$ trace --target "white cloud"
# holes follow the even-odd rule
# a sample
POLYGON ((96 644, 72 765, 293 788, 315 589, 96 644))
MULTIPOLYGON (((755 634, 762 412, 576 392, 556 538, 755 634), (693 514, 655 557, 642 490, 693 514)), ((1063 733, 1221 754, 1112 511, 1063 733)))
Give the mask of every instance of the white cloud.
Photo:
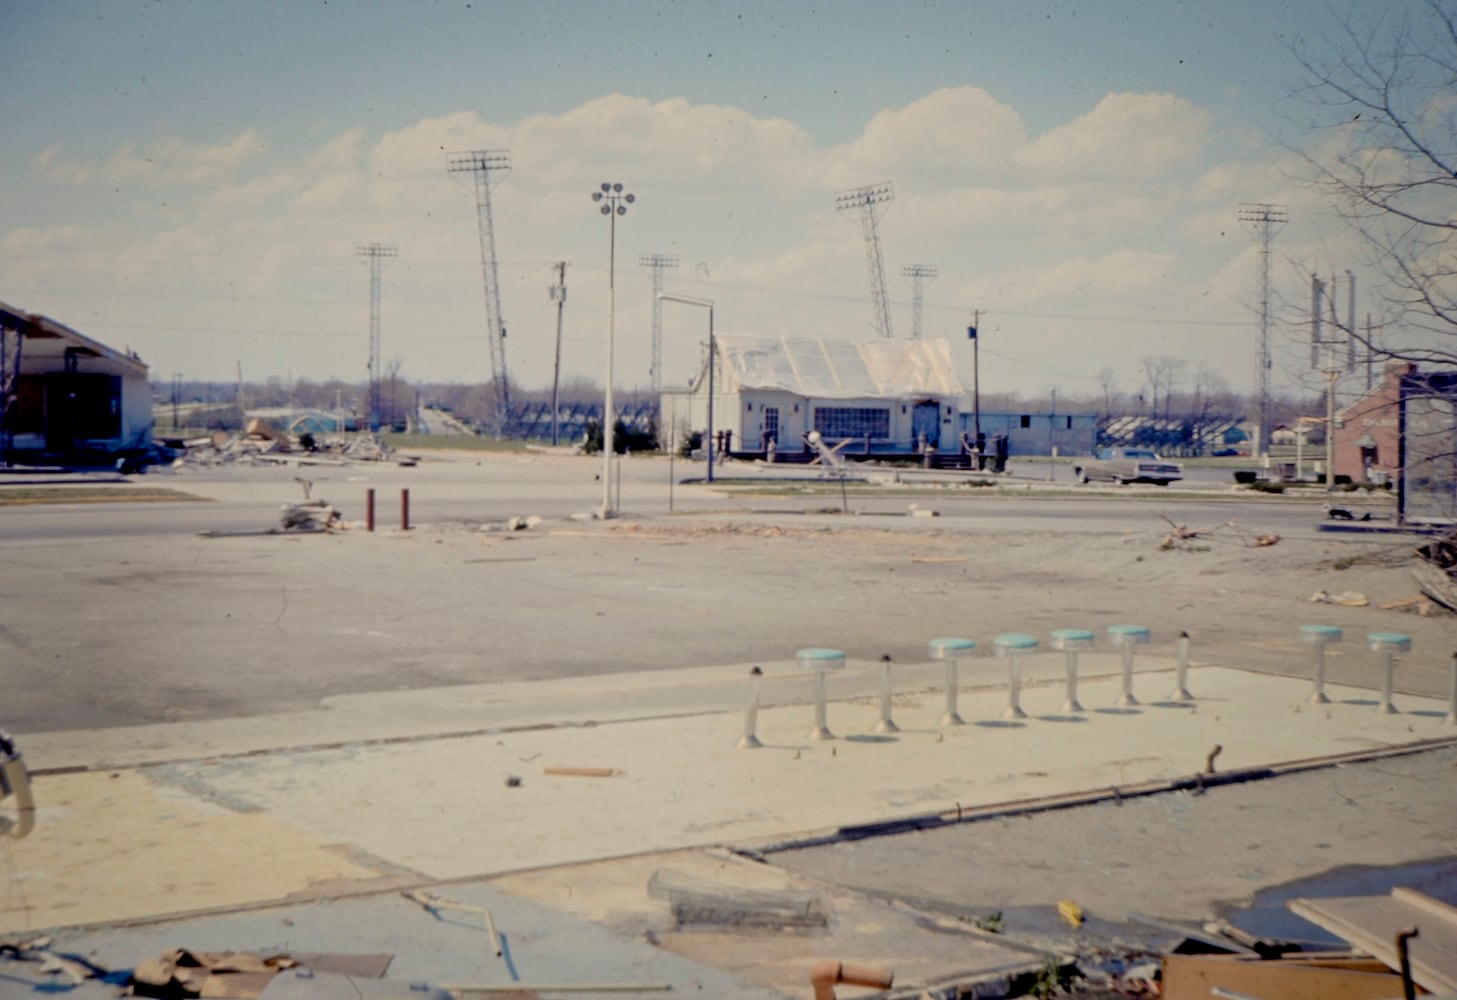
POLYGON ((925 179, 931 182, 965 184, 1004 174, 1013 154, 1026 143, 1026 133, 1018 113, 979 88, 959 87, 938 90, 903 107, 881 111, 870 120, 861 136, 847 145, 828 150, 820 160, 821 174, 833 180, 836 186, 857 186, 887 177, 925 179))
POLYGON ((1105 96, 1089 113, 1072 122, 1046 131, 1017 155, 1018 163, 1049 177, 1145 180, 1161 176, 1178 168, 1197 162, 1209 137, 1211 120, 1208 113, 1175 95, 1118 93, 1105 96))

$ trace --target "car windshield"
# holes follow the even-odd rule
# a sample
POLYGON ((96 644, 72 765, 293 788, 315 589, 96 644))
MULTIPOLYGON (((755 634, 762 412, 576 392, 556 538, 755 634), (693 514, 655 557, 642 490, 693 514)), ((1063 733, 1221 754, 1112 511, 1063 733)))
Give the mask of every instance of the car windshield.
POLYGON ((1142 449, 1125 449, 1123 453, 1124 457, 1135 459, 1152 459, 1157 457, 1156 453, 1150 450, 1142 449))

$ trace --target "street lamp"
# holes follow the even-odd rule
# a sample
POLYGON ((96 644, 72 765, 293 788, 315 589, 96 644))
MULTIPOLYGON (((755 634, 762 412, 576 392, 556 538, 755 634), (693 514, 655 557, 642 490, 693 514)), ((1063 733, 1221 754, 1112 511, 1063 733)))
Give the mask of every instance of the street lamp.
POLYGON ((605 406, 603 421, 603 450, 604 454, 602 519, 607 519, 615 513, 612 506, 611 480, 614 446, 614 401, 613 397, 615 318, 615 223, 618 216, 626 214, 627 206, 635 201, 635 195, 623 192, 623 184, 614 182, 603 182, 598 191, 591 192, 593 201, 600 203, 600 212, 610 219, 609 286, 609 331, 607 343, 605 406))
POLYGON ((656 299, 660 302, 679 302, 686 306, 701 306, 708 311, 708 435, 704 440, 704 451, 708 456, 708 481, 714 481, 714 363, 716 359, 714 348, 714 299, 698 299, 680 294, 670 294, 666 292, 659 292, 656 299))

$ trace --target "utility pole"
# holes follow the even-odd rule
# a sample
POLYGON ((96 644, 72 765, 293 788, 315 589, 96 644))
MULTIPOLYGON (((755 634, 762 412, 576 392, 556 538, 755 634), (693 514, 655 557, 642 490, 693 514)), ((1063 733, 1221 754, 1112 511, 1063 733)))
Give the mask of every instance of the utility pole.
POLYGON ((504 346, 506 327, 501 315, 500 291, 490 191, 492 175, 510 171, 510 150, 476 150, 448 155, 448 169, 449 173, 469 173, 473 177, 482 265, 488 336, 490 347, 495 398, 496 433, 498 437, 505 433, 511 412, 510 389, 504 346))
POLYGON ((556 264, 558 282, 549 289, 550 298, 557 303, 557 320, 554 371, 552 395, 552 443, 554 447, 558 445, 559 433, 559 385, 563 324, 563 315, 567 292, 565 277, 567 262, 561 261, 556 264))
POLYGON ((1333 278, 1328 285, 1312 273, 1311 356, 1312 367, 1320 367, 1320 355, 1324 349, 1325 361, 1323 369, 1327 384, 1325 429, 1326 437, 1326 465, 1325 480, 1328 493, 1334 490, 1334 458, 1335 404, 1336 386, 1343 368, 1349 372, 1354 362, 1353 347, 1355 308, 1353 275, 1347 270, 1349 315, 1349 325, 1345 332, 1345 350, 1342 352, 1341 324, 1336 314, 1334 296, 1336 282, 1333 278), (1331 324, 1334 328, 1332 336, 1324 336, 1322 330, 1322 299, 1329 304, 1331 324), (1340 353, 1345 354, 1344 364, 1339 359, 1340 353))
POLYGON ((854 211, 859 213, 866 247, 872 301, 877 332, 883 338, 893 337, 878 226, 884 207, 894 200, 893 187, 889 181, 878 184, 837 192, 835 198, 837 211, 843 212, 854 211))
POLYGON ((370 269, 370 331, 368 371, 369 384, 364 417, 368 426, 372 429, 377 428, 381 403, 380 392, 380 338, 381 322, 380 311, 381 289, 381 275, 384 260, 398 255, 396 245, 375 242, 357 245, 356 255, 364 259, 370 269))
POLYGON ((913 264, 902 267, 902 275, 912 280, 913 293, 912 306, 912 339, 921 340, 922 320, 923 280, 934 280, 938 275, 938 270, 935 266, 919 264, 913 264))
POLYGON ((650 376, 655 399, 660 399, 662 390, 662 304, 658 296, 662 289, 662 278, 664 270, 675 269, 679 266, 679 258, 676 254, 644 254, 640 258, 640 265, 651 269, 653 276, 653 290, 654 298, 650 376))
POLYGON ((1264 203, 1241 203, 1238 212, 1238 220, 1251 224, 1259 247, 1259 263, 1260 325, 1256 348, 1256 371, 1255 386, 1257 434, 1258 438, 1256 451, 1259 455, 1268 456, 1269 440, 1269 386, 1271 363, 1269 344, 1270 322, 1270 248, 1275 232, 1289 220, 1284 206, 1264 203))
POLYGON ((973 346, 973 396, 974 400, 973 421, 973 444, 979 449, 981 442, 979 384, 979 310, 974 310, 972 324, 968 329, 968 334, 973 346))

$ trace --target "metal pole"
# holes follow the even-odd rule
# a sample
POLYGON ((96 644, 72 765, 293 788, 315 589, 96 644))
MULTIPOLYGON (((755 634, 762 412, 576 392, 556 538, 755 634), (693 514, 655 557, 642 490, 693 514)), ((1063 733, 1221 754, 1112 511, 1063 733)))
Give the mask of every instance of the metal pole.
POLYGON ((878 733, 892 733, 900 731, 892 717, 892 659, 888 653, 882 657, 882 667, 880 691, 880 717, 874 731, 878 733))
POLYGON ((372 487, 366 490, 366 530, 372 533, 375 529, 375 491, 372 487))
POLYGON ((559 442, 559 382, 563 325, 563 314, 566 297, 565 275, 566 261, 558 262, 558 285, 552 290, 558 305, 554 370, 552 396, 552 443, 555 448, 559 442))
POLYGON ((407 532, 410 528, 409 505, 409 489, 401 489, 401 529, 407 532))
POLYGON ((609 334, 607 344, 605 407, 603 419, 603 443, 604 461, 602 477, 603 485, 602 520, 612 516, 611 478, 614 443, 614 400, 613 389, 614 367, 615 311, 615 223, 616 211, 609 213, 610 226, 609 281, 609 334))
POLYGON ((716 347, 714 329, 714 307, 709 305, 709 357, 708 380, 707 421, 707 448, 708 464, 706 480, 712 484, 714 477, 714 464, 715 458, 713 445, 714 429, 713 418, 715 385, 714 372, 716 365, 716 347))
POLYGON ((764 746, 756 734, 756 728, 763 671, 758 665, 751 668, 749 690, 742 735, 738 743, 740 749, 758 748, 764 746))

